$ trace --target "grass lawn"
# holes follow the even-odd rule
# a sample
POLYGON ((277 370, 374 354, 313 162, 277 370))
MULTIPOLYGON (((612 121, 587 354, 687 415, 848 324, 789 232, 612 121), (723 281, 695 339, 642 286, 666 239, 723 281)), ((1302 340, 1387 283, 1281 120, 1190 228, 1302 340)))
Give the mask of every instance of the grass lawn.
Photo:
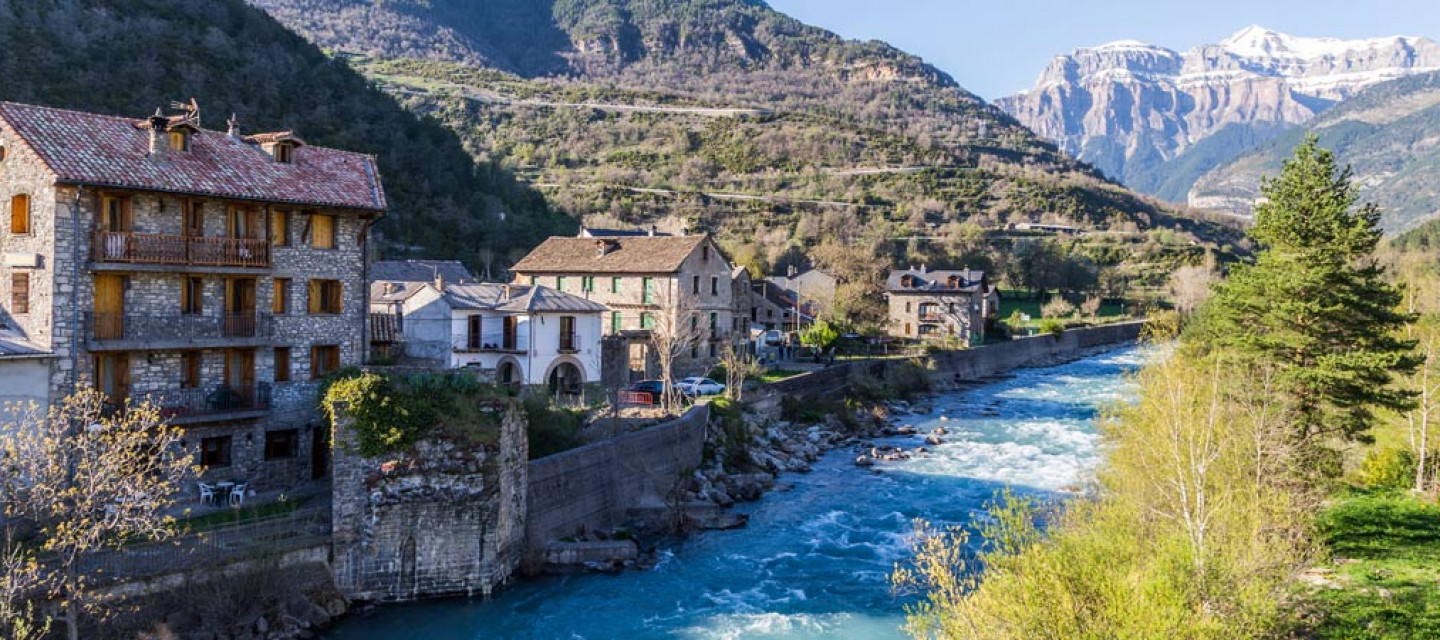
POLYGON ((306 499, 302 498, 272 502, 239 508, 228 509, 190 518, 177 520, 175 526, 182 531, 194 532, 256 520, 290 513, 299 509, 306 499))
POLYGON ((776 369, 766 371, 757 376, 753 376, 749 379, 759 382, 761 384, 768 384, 806 373, 802 371, 776 369))
MULTIPOLYGON (((999 318, 1003 320, 1009 317, 1016 310, 1031 316, 1030 326, 1037 324, 1041 317, 1042 300, 1029 298, 1027 293, 1002 289, 999 311, 999 318)), ((1122 306, 1118 303, 1107 299, 1102 304, 1098 312, 1099 318, 1118 317, 1122 315, 1122 306)), ((1133 301, 1124 307, 1133 313, 1137 305, 1133 301)))
POLYGON ((1333 573, 1327 577, 1333 584, 1317 586, 1305 597, 1315 614, 1314 639, 1393 639, 1440 638, 1440 506, 1399 491, 1348 492, 1318 518, 1318 532, 1333 556, 1333 573))

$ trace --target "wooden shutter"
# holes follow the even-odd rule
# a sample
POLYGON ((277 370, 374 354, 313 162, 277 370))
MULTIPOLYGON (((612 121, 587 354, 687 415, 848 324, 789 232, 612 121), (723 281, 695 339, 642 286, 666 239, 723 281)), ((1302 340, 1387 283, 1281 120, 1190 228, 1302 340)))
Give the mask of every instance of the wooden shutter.
POLYGON ((481 345, 482 316, 478 315, 473 315, 468 317, 467 336, 467 345, 469 349, 479 349, 481 345))
POLYGON ((321 313, 322 308, 321 281, 312 279, 308 281, 308 313, 313 315, 321 313))
POLYGON ((16 273, 12 275, 12 297, 10 310, 12 314, 25 314, 29 313, 30 294, 29 289, 29 273, 16 273))
POLYGON ((326 300, 326 312, 338 314, 343 312, 343 302, 342 287, 340 281, 328 281, 326 300))
POLYGON ((11 205, 12 205, 11 233, 15 234, 26 234, 30 233, 30 200, 28 195, 24 194, 13 196, 11 205))
POLYGON ((274 278, 273 283, 272 306, 272 312, 277 315, 282 315, 288 312, 289 278, 274 278))

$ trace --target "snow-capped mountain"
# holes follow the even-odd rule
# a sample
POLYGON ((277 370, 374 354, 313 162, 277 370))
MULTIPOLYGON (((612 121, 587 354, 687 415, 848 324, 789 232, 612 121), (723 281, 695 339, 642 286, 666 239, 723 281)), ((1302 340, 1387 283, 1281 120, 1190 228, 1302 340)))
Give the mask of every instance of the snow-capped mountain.
POLYGON ((1307 122, 1321 111, 1370 85, 1440 68, 1440 45, 1427 38, 1401 36, 1358 40, 1298 37, 1251 25, 1214 45, 1204 45, 1182 53, 1137 41, 1120 41, 1082 49, 1054 58, 1032 88, 996 103, 1036 132, 1133 188, 1181 202, 1199 174, 1296 124, 1307 122))

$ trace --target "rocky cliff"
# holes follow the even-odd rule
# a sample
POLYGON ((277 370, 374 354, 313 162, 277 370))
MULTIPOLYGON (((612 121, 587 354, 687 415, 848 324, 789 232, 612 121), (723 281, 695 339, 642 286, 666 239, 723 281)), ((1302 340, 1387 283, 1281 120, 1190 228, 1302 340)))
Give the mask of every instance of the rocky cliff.
POLYGON ((1079 50, 1054 59, 1031 90, 998 101, 998 105, 1042 136, 1135 189, 1174 201, 1183 201, 1195 179, 1204 172, 1295 125, 1307 122, 1325 109, 1374 84, 1440 68, 1440 45, 1426 38, 1394 37, 1359 40, 1295 37, 1259 27, 1249 27, 1218 43, 1180 52, 1135 41, 1121 41, 1079 50))

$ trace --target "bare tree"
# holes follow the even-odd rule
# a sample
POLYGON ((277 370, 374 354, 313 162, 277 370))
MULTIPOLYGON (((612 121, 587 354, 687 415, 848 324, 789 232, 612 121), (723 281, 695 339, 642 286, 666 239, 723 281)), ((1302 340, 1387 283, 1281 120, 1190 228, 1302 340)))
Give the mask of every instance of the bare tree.
POLYGON ((1202 266, 1186 266, 1178 269, 1170 276, 1169 291, 1177 310, 1183 313, 1189 313, 1195 310, 1209 297, 1213 285, 1219 281, 1218 275, 1212 270, 1202 266))
POLYGON ((185 482, 196 471, 181 444, 182 431, 164 421, 155 405, 128 403, 118 411, 108 406, 106 394, 86 385, 71 395, 57 400, 47 412, 33 406, 19 412, 21 418, 1 435, 0 490, 5 516, 30 522, 36 527, 38 546, 45 569, 42 584, 45 594, 59 602, 70 640, 78 640, 81 614, 103 621, 111 611, 89 594, 91 576, 81 569, 80 562, 88 556, 138 538, 158 540, 174 536, 173 518, 164 514, 185 482))
POLYGON ((698 311, 680 309, 678 293, 668 287, 664 290, 652 291, 652 298, 659 307, 659 313, 654 314, 650 329, 649 346, 659 365, 662 385, 661 405, 668 412, 679 407, 680 399, 674 387, 675 378, 674 367, 676 359, 699 344, 705 332, 701 325, 698 311))
POLYGON ((742 348, 735 341, 726 344, 720 355, 720 362, 725 371, 726 379, 726 396, 737 403, 743 402, 743 390, 746 379, 760 371, 756 358, 748 349, 742 348))

